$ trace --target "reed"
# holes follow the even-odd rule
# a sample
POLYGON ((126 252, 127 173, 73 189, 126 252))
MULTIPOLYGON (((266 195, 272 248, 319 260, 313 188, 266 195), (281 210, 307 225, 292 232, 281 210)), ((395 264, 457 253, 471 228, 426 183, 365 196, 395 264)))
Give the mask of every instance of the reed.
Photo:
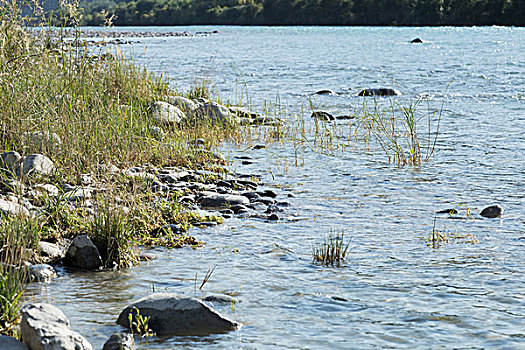
POLYGON ((339 234, 332 234, 325 237, 323 241, 313 246, 312 251, 314 264, 315 263, 325 266, 336 267, 341 267, 343 264, 347 255, 349 247, 349 244, 344 242, 344 234, 343 233, 339 234))

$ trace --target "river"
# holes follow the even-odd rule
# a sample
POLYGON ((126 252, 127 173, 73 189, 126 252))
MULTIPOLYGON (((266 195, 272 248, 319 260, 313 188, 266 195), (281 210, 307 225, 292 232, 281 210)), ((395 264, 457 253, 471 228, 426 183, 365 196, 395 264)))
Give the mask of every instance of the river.
MULTIPOLYGON (((233 218, 214 228, 192 228, 191 234, 208 243, 201 249, 153 250, 158 259, 124 271, 64 274, 49 284, 32 285, 34 299, 52 301, 70 318, 73 328, 85 336, 98 349, 117 327, 115 321, 123 307, 154 290, 201 297, 210 293, 227 293, 241 301, 233 306, 217 306, 221 312, 244 324, 240 331, 197 337, 152 338, 138 341, 138 349, 336 349, 400 348, 419 349, 474 349, 521 348, 525 346, 525 260, 525 28, 481 27, 458 28, 300 27, 162 27, 147 30, 170 31, 221 31, 211 36, 132 38, 136 43, 121 47, 125 54, 153 72, 168 77, 173 87, 182 91, 203 80, 211 82, 222 99, 244 103, 257 112, 281 110, 290 123, 293 115, 302 115, 307 128, 313 128, 312 107, 338 115, 356 113, 365 105, 386 108, 392 104, 406 105, 422 99, 420 109, 440 112, 441 120, 434 154, 419 167, 392 165, 380 147, 366 147, 357 141, 343 149, 317 149, 307 143, 298 148, 293 142, 273 143, 261 150, 225 145, 220 149, 233 160, 232 169, 241 173, 258 174, 292 205, 279 215, 308 218, 304 220, 269 221, 233 218), (349 243, 349 257, 342 268, 328 268, 312 264, 312 246, 333 232, 343 232, 349 243), (454 238, 438 247, 429 247, 427 239, 434 228, 451 235, 475 237, 477 244, 454 238), (386 87, 397 88, 403 95, 391 98, 356 97, 361 88, 386 87), (497 203, 505 209, 502 218, 486 219, 477 215, 482 208, 497 203), (201 292, 195 288, 195 273, 200 282, 208 270, 217 267, 201 292), (434 213, 447 208, 458 208, 461 213, 454 218, 434 213), (336 95, 312 95, 320 89, 332 89, 336 95), (416 36, 424 41, 420 44, 409 43, 416 36), (239 156, 251 158, 244 165, 239 156)), ((328 128, 347 136, 349 122, 339 122, 328 128)))

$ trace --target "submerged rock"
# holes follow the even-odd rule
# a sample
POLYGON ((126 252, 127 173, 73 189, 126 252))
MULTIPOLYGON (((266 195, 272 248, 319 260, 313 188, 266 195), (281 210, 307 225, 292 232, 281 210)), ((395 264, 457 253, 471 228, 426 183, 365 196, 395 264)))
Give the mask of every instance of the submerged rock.
POLYGON ((324 90, 320 90, 315 93, 317 95, 336 95, 336 93, 331 90, 327 89, 322 89, 324 90))
POLYGON ((103 350, 131 350, 135 349, 135 343, 134 338, 132 334, 127 332, 123 333, 118 332, 113 334, 112 334, 110 338, 105 342, 103 346, 103 350))
POLYGON ((0 349, 5 350, 29 350, 27 346, 18 340, 14 338, 4 335, 0 335, 0 349))
POLYGON ((411 43, 423 43, 423 42, 420 38, 416 38, 412 40, 411 43))
POLYGON ((332 121, 336 119, 334 116, 327 112, 323 111, 314 111, 311 116, 313 118, 319 119, 327 121, 332 121))
POLYGON ((92 346, 83 336, 69 328, 69 321, 63 313, 53 305, 44 303, 26 304, 20 311, 22 318, 20 326, 23 340, 32 350, 74 350, 93 350, 92 346))
POLYGON ((138 309, 142 317, 149 317, 148 325, 150 329, 158 335, 200 335, 221 332, 238 329, 242 326, 237 322, 231 320, 222 315, 199 299, 186 297, 171 293, 156 293, 136 301, 121 312, 116 323, 129 329, 129 314, 131 313, 135 321, 138 309))
POLYGON ((186 118, 186 115, 177 107, 166 102, 161 101, 153 102, 151 116, 154 120, 160 124, 166 125, 168 126, 172 126, 179 123, 186 118))
POLYGON ((496 218, 501 216, 503 212, 503 208, 499 205, 494 205, 484 208, 480 213, 480 215, 487 218, 496 218))
POLYGON ((64 265, 71 267, 89 270, 95 270, 99 268, 103 265, 102 259, 98 250, 98 249, 87 235, 82 235, 74 238, 67 251, 64 261, 64 265))
POLYGON ((435 212, 438 214, 450 214, 450 215, 454 214, 458 214, 458 213, 457 209, 453 208, 449 208, 451 209, 446 209, 435 212))
POLYGON ((359 92, 357 96, 390 96, 401 95, 401 92, 395 89, 387 88, 379 88, 375 89, 365 89, 360 92, 359 92))
POLYGON ((50 282, 53 278, 57 277, 57 273, 53 267, 47 264, 37 264, 29 267, 28 270, 28 276, 27 278, 29 282, 50 282))

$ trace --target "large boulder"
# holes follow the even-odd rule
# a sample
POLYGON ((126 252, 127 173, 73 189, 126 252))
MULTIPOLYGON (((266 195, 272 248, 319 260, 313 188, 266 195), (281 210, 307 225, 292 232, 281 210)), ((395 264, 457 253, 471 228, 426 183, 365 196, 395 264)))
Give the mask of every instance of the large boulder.
POLYGON ((53 305, 44 303, 26 304, 21 310, 22 321, 20 325, 23 342, 28 345, 31 350, 93 350, 92 346, 83 336, 69 328, 69 321, 63 313, 53 305))
POLYGON ((153 103, 151 111, 151 115, 154 120, 158 123, 163 125, 172 126, 179 123, 187 117, 180 109, 173 105, 162 101, 158 101, 153 103))
POLYGON ((27 346, 18 340, 14 338, 4 335, 0 335, 0 349, 5 350, 28 350, 27 346))
POLYGON ((0 214, 6 216, 13 215, 17 215, 21 214, 25 215, 29 215, 29 212, 24 206, 14 202, 9 201, 2 199, 0 199, 0 214))
POLYGON ((53 162, 47 157, 43 155, 39 154, 33 154, 23 158, 22 161, 23 162, 22 173, 24 175, 34 174, 41 175, 49 175, 55 170, 55 166, 53 162))
POLYGON ((250 203, 248 198, 240 195, 228 194, 222 194, 210 192, 204 192, 205 194, 200 200, 200 206, 208 208, 215 208, 228 207, 236 205, 245 205, 250 203))
POLYGON ((200 106, 191 111, 189 115, 192 121, 208 122, 214 125, 219 124, 223 125, 238 124, 240 119, 234 115, 227 107, 213 101, 209 101, 204 103, 200 106))
POLYGON ((389 88, 375 88, 373 89, 365 89, 358 93, 358 96, 390 96, 401 95, 401 92, 395 89, 389 88))
POLYGON ((20 165, 22 157, 18 152, 14 151, 4 152, 4 153, 0 154, 0 169, 4 171, 13 175, 20 175, 21 170, 20 165))
POLYGON ((87 235, 82 235, 74 238, 70 245, 64 258, 64 265, 71 267, 88 270, 95 270, 99 268, 103 265, 102 259, 98 250, 98 249, 87 235))
POLYGON ((182 111, 186 113, 188 113, 192 110, 196 108, 198 106, 193 101, 187 98, 180 96, 174 95, 168 97, 168 102, 173 105, 180 109, 182 111))
POLYGON ((241 327, 239 323, 228 319, 199 299, 186 297, 171 293, 157 293, 140 299, 123 310, 119 316, 117 322, 121 326, 129 328, 129 315, 131 312, 134 322, 137 318, 137 309, 142 317, 149 317, 148 325, 150 329, 158 335, 198 335, 214 333, 237 329, 241 327))
POLYGON ((135 349, 135 343, 133 335, 130 333, 122 333, 118 332, 111 335, 111 337, 105 342, 103 346, 103 350, 131 350, 135 349))

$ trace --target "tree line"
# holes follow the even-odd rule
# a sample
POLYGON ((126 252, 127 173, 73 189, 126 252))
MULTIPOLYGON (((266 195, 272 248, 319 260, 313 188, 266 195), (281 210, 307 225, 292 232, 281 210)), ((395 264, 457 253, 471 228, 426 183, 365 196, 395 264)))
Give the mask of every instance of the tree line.
POLYGON ((113 16, 113 24, 122 26, 127 25, 137 26, 156 25, 200 25, 204 24, 251 25, 366 25, 399 26, 486 25, 510 25, 521 26, 525 25, 525 0, 519 0, 134 0, 130 1, 120 0, 86 0, 81 3, 84 25, 102 25, 108 17, 113 16))

